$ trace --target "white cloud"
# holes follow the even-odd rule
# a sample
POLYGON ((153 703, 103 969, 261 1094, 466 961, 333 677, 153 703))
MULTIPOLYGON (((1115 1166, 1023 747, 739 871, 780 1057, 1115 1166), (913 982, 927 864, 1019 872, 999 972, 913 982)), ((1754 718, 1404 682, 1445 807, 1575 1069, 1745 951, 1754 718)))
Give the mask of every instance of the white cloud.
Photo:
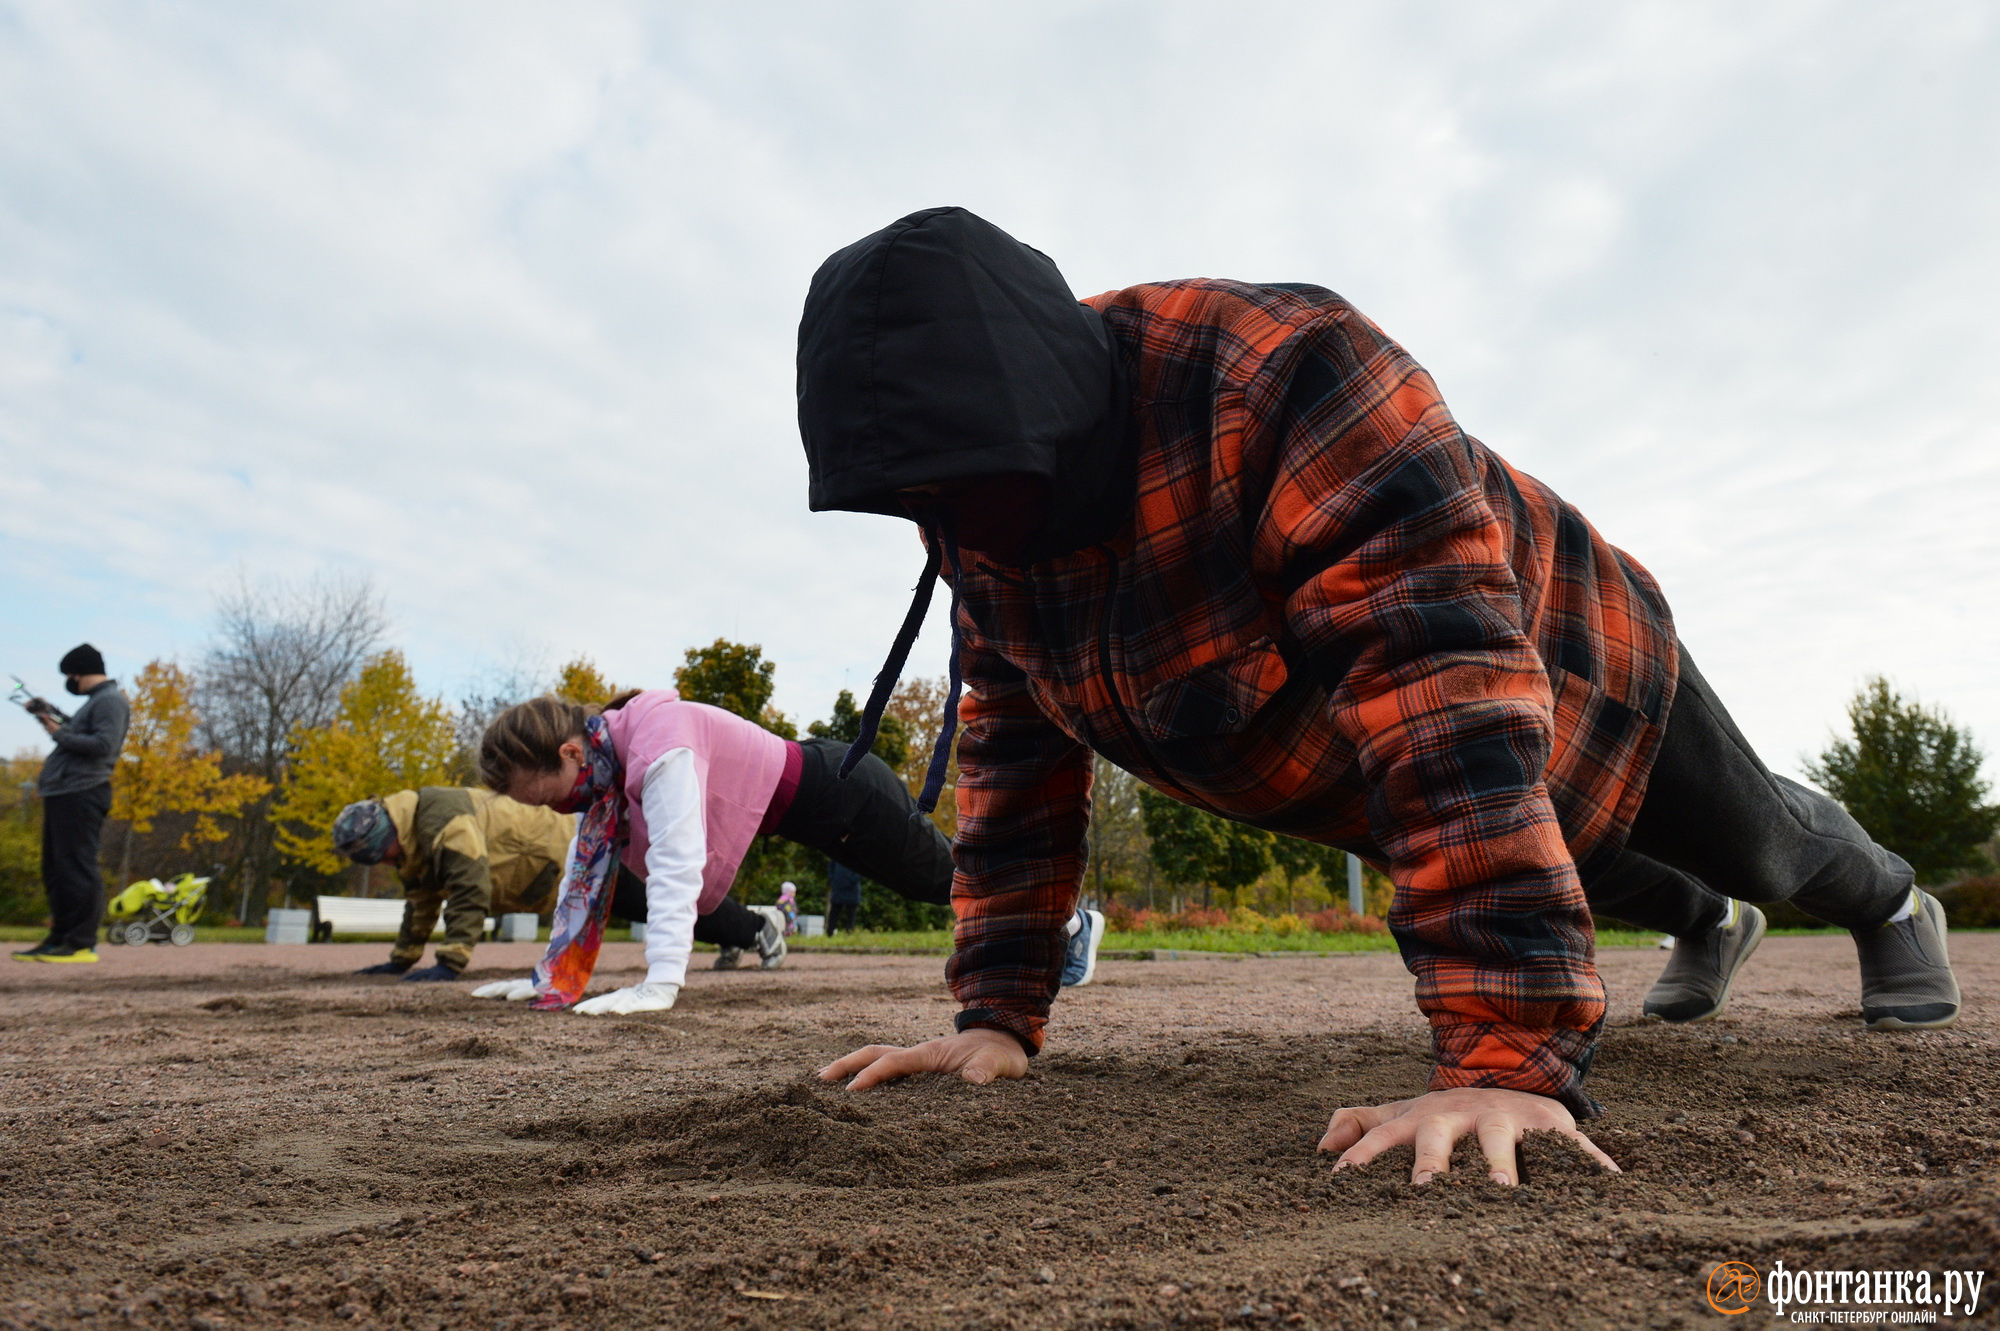
MULTIPOLYGON (((1884 670, 2000 741, 1996 356, 1995 21, 1987 5, 1470 4, 621 5, 67 6, 0 3, 0 533, 10 560, 0 665, 50 678, 55 657, 86 636, 127 661, 199 645, 210 591, 236 568, 296 575, 327 565, 373 571, 423 677, 450 690, 524 654, 590 651, 620 680, 663 680, 685 646, 723 635, 762 641, 780 664, 781 705, 809 717, 877 667, 919 564, 909 532, 881 519, 807 514, 791 399, 792 336, 807 277, 825 253, 917 206, 963 202, 1056 256, 1080 292, 1192 274, 1322 282, 1353 298, 1432 369, 1467 428, 1558 489, 1663 578, 1697 655, 1774 766, 1819 743, 1860 675, 1884 670)), ((913 664, 942 668, 935 635, 913 664)), ((15 716, 0 747, 33 737, 15 716)))

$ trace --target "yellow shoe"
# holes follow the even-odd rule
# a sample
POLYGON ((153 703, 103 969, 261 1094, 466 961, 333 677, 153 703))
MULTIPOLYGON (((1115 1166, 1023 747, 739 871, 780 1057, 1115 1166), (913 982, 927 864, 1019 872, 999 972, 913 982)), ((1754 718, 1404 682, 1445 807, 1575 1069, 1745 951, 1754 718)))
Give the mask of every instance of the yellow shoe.
POLYGON ((90 947, 67 952, 48 952, 33 958, 44 963, 66 964, 75 963, 96 963, 100 961, 99 955, 90 947))

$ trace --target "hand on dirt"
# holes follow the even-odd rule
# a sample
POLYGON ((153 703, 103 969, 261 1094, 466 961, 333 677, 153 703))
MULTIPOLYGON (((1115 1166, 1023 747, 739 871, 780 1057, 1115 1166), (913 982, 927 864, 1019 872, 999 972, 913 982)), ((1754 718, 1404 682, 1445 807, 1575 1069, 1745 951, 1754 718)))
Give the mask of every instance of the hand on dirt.
POLYGON ((1373 1107, 1345 1107, 1336 1112, 1318 1149, 1342 1152, 1336 1170, 1363 1166, 1391 1147, 1410 1144, 1416 1150, 1411 1183, 1427 1184, 1434 1175, 1448 1171, 1451 1153, 1459 1138, 1475 1134, 1494 1182, 1511 1186, 1520 1179, 1515 1150, 1524 1132, 1550 1130, 1570 1139, 1608 1172, 1622 1172, 1614 1161, 1577 1129, 1572 1114, 1556 1100, 1525 1092, 1488 1088, 1464 1088, 1431 1092, 1416 1098, 1373 1107))
POLYGON ((862 1090, 903 1077, 928 1073, 955 1074, 972 1084, 986 1084, 998 1078, 1019 1079, 1027 1073, 1027 1056, 1020 1043, 1009 1034, 985 1028, 975 1028, 910 1047, 872 1045, 844 1056, 818 1072, 822 1081, 836 1081, 852 1075, 849 1090, 862 1090))
POLYGON ((537 992, 532 978, 491 982, 472 990, 472 997, 504 999, 508 1001, 526 1001, 535 997, 537 992))
POLYGON ((587 1000, 576 1005, 572 1010, 578 1015, 626 1015, 636 1013, 668 1010, 673 1007, 677 997, 679 985, 664 983, 642 983, 587 1000))

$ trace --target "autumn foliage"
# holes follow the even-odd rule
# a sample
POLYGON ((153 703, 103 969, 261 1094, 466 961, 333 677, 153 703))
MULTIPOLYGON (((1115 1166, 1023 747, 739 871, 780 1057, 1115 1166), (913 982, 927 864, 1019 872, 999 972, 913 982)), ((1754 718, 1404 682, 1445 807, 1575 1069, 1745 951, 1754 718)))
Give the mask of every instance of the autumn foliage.
POLYGON ((452 784, 451 766, 457 747, 456 719, 442 700, 421 696, 401 652, 387 651, 366 661, 357 677, 341 693, 338 713, 330 725, 294 734, 289 785, 273 812, 277 845, 286 856, 326 873, 339 872, 347 863, 333 848, 329 830, 340 808, 357 800, 422 786, 452 784))
POLYGON ((179 842, 184 850, 199 842, 217 842, 227 835, 216 819, 236 815, 269 792, 269 783, 253 774, 224 775, 220 752, 203 752, 195 742, 197 722, 190 675, 173 663, 154 660, 139 672, 132 687, 130 725, 114 781, 111 817, 128 822, 133 833, 148 834, 159 817, 175 814, 196 815, 179 842))

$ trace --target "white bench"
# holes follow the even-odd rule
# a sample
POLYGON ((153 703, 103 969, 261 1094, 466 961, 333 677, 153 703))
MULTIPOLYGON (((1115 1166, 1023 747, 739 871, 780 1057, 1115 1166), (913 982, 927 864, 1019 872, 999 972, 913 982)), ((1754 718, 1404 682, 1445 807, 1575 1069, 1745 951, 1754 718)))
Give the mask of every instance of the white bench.
MULTIPOLYGON (((395 935, 400 932, 406 901, 396 898, 365 898, 334 896, 317 896, 315 908, 316 922, 313 933, 316 941, 327 941, 336 933, 352 935, 395 935)), ((491 937, 498 924, 493 917, 485 917, 482 934, 491 937)), ((434 937, 445 932, 442 910, 431 932, 434 937)))

